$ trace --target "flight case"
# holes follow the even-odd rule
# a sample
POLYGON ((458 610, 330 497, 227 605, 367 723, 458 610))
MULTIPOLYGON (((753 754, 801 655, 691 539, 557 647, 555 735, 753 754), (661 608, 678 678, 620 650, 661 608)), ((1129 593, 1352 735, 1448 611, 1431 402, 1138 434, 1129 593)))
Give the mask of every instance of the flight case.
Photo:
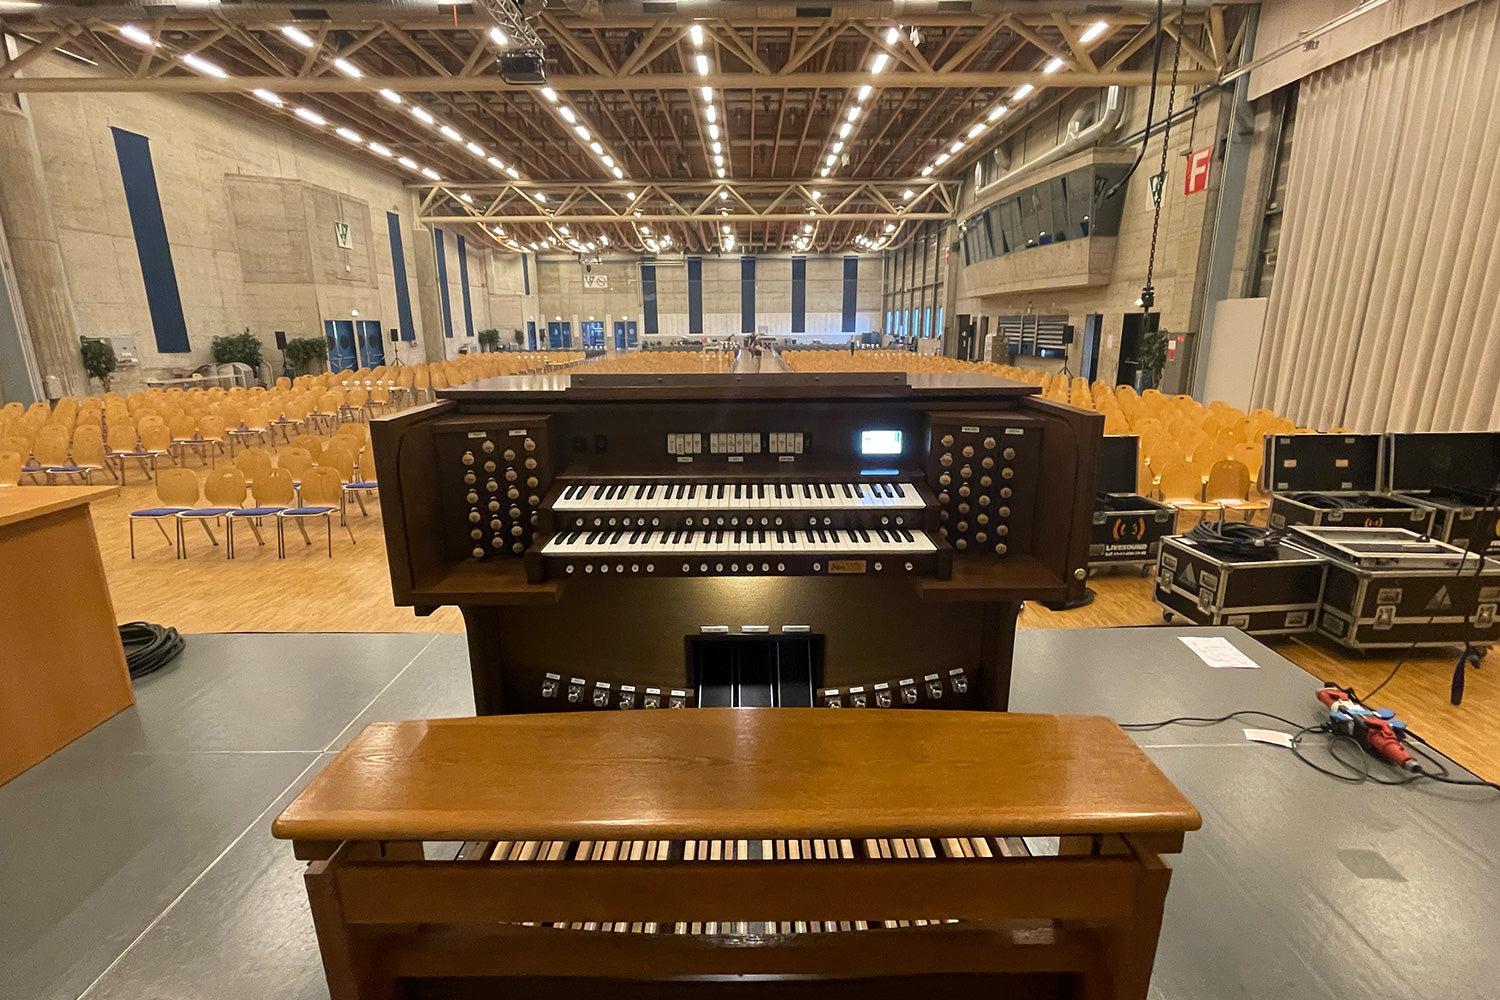
POLYGON ((1376 527, 1402 527, 1424 535, 1431 529, 1434 510, 1420 501, 1380 494, 1384 437, 1374 434, 1306 434, 1298 435, 1266 435, 1262 475, 1265 488, 1273 494, 1268 524, 1278 530, 1297 524, 1376 527))
POLYGON ((1387 435, 1385 462, 1385 486, 1396 497, 1428 505, 1435 511, 1431 535, 1462 549, 1500 556, 1500 538, 1496 538, 1500 511, 1495 490, 1500 483, 1500 432, 1475 432, 1471 433, 1401 433, 1387 435))
POLYGON ((1298 526, 1290 534, 1297 544, 1328 558, 1318 631, 1344 646, 1358 650, 1471 644, 1486 646, 1497 640, 1496 613, 1500 600, 1500 563, 1403 529, 1319 526, 1298 526))
POLYGON ((1098 484, 1089 553, 1089 566, 1094 567, 1118 564, 1149 564, 1155 560, 1163 537, 1176 531, 1177 509, 1144 497, 1137 492, 1137 474, 1139 437, 1132 435, 1108 435, 1103 438, 1098 484))
POLYGON ((1163 539, 1157 569, 1154 599, 1165 609, 1164 618, 1180 615, 1197 625, 1229 625, 1254 635, 1286 635, 1315 631, 1328 560, 1287 541, 1279 542, 1275 559, 1257 559, 1209 550, 1188 536, 1174 536, 1163 539))

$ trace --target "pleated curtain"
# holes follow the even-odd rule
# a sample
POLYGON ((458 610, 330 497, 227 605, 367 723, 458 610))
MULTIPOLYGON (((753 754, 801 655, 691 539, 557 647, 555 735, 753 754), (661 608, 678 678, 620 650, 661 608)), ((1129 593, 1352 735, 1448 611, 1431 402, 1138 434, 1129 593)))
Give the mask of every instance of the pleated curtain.
POLYGON ((1276 270, 1252 395, 1254 403, 1319 429, 1340 425, 1363 431, 1500 430, 1500 53, 1500 0, 1486 0, 1462 8, 1303 80, 1299 95, 1276 270))

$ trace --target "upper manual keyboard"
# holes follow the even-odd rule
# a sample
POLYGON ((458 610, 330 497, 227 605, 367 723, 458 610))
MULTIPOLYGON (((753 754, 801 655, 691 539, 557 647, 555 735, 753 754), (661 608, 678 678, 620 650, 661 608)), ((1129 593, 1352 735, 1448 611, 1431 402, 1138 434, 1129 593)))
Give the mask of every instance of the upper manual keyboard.
POLYGON ((673 482, 587 483, 566 487, 552 506, 555 511, 703 511, 748 510, 836 511, 843 510, 920 510, 926 505, 915 486, 905 482, 872 482, 814 483, 748 482, 693 483, 673 482))

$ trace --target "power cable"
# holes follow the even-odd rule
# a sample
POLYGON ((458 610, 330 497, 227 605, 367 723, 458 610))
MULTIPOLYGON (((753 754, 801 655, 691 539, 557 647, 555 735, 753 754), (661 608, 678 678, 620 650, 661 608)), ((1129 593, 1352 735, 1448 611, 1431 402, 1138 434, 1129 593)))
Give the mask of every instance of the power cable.
POLYGON ((131 679, 138 679, 158 671, 179 655, 185 646, 185 641, 175 628, 139 621, 119 625, 119 632, 124 649, 131 679))

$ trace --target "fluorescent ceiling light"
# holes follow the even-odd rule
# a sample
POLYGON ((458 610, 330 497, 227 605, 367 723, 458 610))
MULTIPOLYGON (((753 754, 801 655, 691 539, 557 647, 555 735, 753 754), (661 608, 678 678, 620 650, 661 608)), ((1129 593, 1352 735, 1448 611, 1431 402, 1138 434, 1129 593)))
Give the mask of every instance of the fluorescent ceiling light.
POLYGON ((838 133, 841 138, 847 138, 852 131, 852 125, 846 121, 838 128, 838 133))
POLYGON ((431 180, 436 181, 442 180, 441 178, 435 171, 428 167, 422 167, 420 172, 431 180))
POLYGON ((148 32, 132 24, 125 24, 118 29, 120 35, 129 41, 142 46, 154 46, 155 42, 148 32))
POLYGON ((847 117, 850 122, 856 121, 862 109, 857 105, 850 107, 847 112, 847 117))
POLYGON ((719 200, 727 200, 729 196, 727 191, 721 190, 719 193, 719 200))
POLYGON ((1047 74, 1055 73, 1063 67, 1064 61, 1060 58, 1053 57, 1043 68, 1043 72, 1047 74))
POLYGON ((709 64, 706 56, 701 53, 695 56, 695 64, 699 74, 706 76, 709 71, 709 64))
POLYGON ((949 154, 957 154, 965 145, 962 140, 957 140, 949 148, 949 154))
POLYGON ((933 166, 940 166, 947 162, 951 158, 951 154, 944 152, 935 158, 933 166))
POLYGON ((650 235, 650 229, 649 225, 641 225, 639 228, 641 233, 645 235, 650 235))
POLYGON ((804 224, 804 233, 810 234, 813 232, 813 228, 812 224, 804 224))
POLYGON ((296 116, 309 123, 316 126, 323 126, 327 124, 326 119, 315 111, 302 107, 298 107, 293 111, 296 116))
POLYGON ((589 130, 585 127, 580 125, 574 128, 575 133, 585 142, 589 141, 591 137, 589 130))
POLYGON ((612 157, 608 155, 603 155, 601 158, 601 162, 607 167, 614 167, 615 163, 612 157))
POLYGON ((718 177, 722 179, 726 176, 726 172, 724 168, 720 166, 716 172, 718 177))
POLYGON ((252 91, 252 95, 266 103, 278 107, 283 107, 283 100, 276 94, 268 90, 258 88, 252 91))
POLYGON ((413 105, 410 112, 412 116, 426 124, 430 125, 434 124, 435 118, 422 107, 417 105, 413 105))
POLYGON ((712 152, 716 154, 722 153, 722 144, 718 142, 713 142, 711 145, 712 152))
POLYGON ((708 128, 708 132, 711 139, 719 139, 719 128, 717 124, 710 124, 708 128))
POLYGON ((890 59, 889 55, 883 52, 877 54, 872 61, 871 70, 872 74, 879 74, 886 68, 889 63, 890 59))
POLYGON ((542 87, 540 90, 541 95, 549 102, 557 102, 557 93, 552 87, 542 87))
POLYGON ((465 141, 463 136, 455 129, 451 125, 444 124, 439 127, 439 132, 446 138, 453 142, 462 144, 465 141))
POLYGON ((576 113, 569 107, 563 106, 559 108, 559 114, 564 120, 570 124, 575 124, 577 121, 576 113))
POLYGON ((730 233, 731 229, 729 225, 726 224, 721 227, 721 231, 726 234, 730 233))
POLYGON ((983 123, 976 123, 968 132, 966 137, 971 140, 979 136, 986 130, 987 126, 983 123))
POLYGON ((486 152, 481 146, 471 141, 466 144, 466 149, 478 158, 483 159, 487 156, 486 152))
POLYGON ((494 156, 489 156, 487 159, 487 163, 498 170, 504 170, 504 163, 494 156))
POLYGON ((490 38, 496 45, 501 46, 507 45, 509 40, 506 34, 498 27, 491 27, 488 33, 490 38))
POLYGON ((914 197, 915 193, 912 189, 905 189, 902 194, 902 200, 909 200, 914 197))
POLYGON ((1004 105, 1000 105, 991 110, 985 119, 989 122, 993 122, 997 120, 1007 112, 1008 108, 1004 105))
POLYGON ((715 105, 708 105, 704 110, 706 120, 711 123, 716 121, 717 117, 717 109, 715 105))
POLYGON ((692 42, 695 46, 701 45, 703 41, 703 33, 701 25, 695 23, 691 26, 689 31, 692 42))
POLYGON ((467 193, 463 193, 458 196, 460 200, 467 204, 472 204, 473 200, 472 195, 467 193))
POLYGON ((403 156, 398 158, 397 162, 408 169, 417 170, 418 166, 413 160, 405 156, 403 156))
POLYGON ((397 105, 402 104, 402 99, 400 95, 394 91, 388 88, 382 88, 379 92, 380 96, 390 103, 397 105))
POLYGON ((1079 39, 1084 43, 1090 43, 1102 36, 1108 29, 1108 22, 1100 21, 1095 23, 1083 32, 1079 39))
POLYGON ((634 200, 636 196, 635 192, 629 190, 626 194, 627 200, 634 200))
POLYGON ((519 179, 519 174, 515 166, 505 167, 505 172, 514 179, 519 179))
POLYGON ((228 78, 228 73, 216 64, 194 53, 184 53, 181 57, 181 61, 191 68, 201 73, 223 79, 228 78))
POLYGON ((597 155, 602 155, 603 151, 602 146, 597 142, 590 142, 590 149, 597 155))
POLYGON ((871 85, 865 84, 860 87, 856 98, 861 101, 865 100, 869 96, 873 89, 871 85))
POLYGON ((388 158, 392 156, 391 150, 379 142, 371 141, 369 145, 370 150, 379 156, 388 158))
POLYGON ((713 158, 715 166, 722 167, 724 164, 724 159, 722 155, 715 155, 713 158))
POLYGON ((884 233, 893 233, 896 227, 895 227, 894 223, 887 223, 884 228, 884 233))
POLYGON ((546 201, 546 197, 544 193, 538 192, 533 195, 534 200, 538 202, 544 203, 546 201))
POLYGON ((713 92, 712 88, 705 85, 700 88, 700 96, 702 100, 706 102, 712 100, 713 92))
POLYGON ((364 76, 363 72, 354 64, 343 58, 336 58, 332 64, 337 71, 347 77, 354 78, 359 78, 364 76))
POLYGON ((839 140, 834 143, 831 148, 832 152, 836 153, 841 152, 845 144, 842 140, 839 140))
POLYGON ((921 172, 921 176, 928 176, 932 174, 935 168, 931 165, 927 165, 921 172))
POLYGON ((363 144, 363 138, 355 131, 343 126, 341 126, 335 129, 337 135, 352 143, 359 144, 363 144))
POLYGON ((618 179, 623 179, 623 171, 620 167, 616 166, 612 170, 613 175, 618 179))
POLYGON ((819 169, 819 175, 823 177, 829 177, 832 168, 825 166, 819 169))
POLYGON ((1013 96, 1013 100, 1023 100, 1034 92, 1034 87, 1031 83, 1026 83, 1016 90, 1013 96))
POLYGON ((312 49, 315 43, 312 38, 300 29, 292 25, 284 25, 280 30, 284 37, 299 47, 306 49, 312 49))
POLYGON ((810 198, 814 201, 819 201, 821 198, 821 192, 816 190, 810 192, 810 198))

